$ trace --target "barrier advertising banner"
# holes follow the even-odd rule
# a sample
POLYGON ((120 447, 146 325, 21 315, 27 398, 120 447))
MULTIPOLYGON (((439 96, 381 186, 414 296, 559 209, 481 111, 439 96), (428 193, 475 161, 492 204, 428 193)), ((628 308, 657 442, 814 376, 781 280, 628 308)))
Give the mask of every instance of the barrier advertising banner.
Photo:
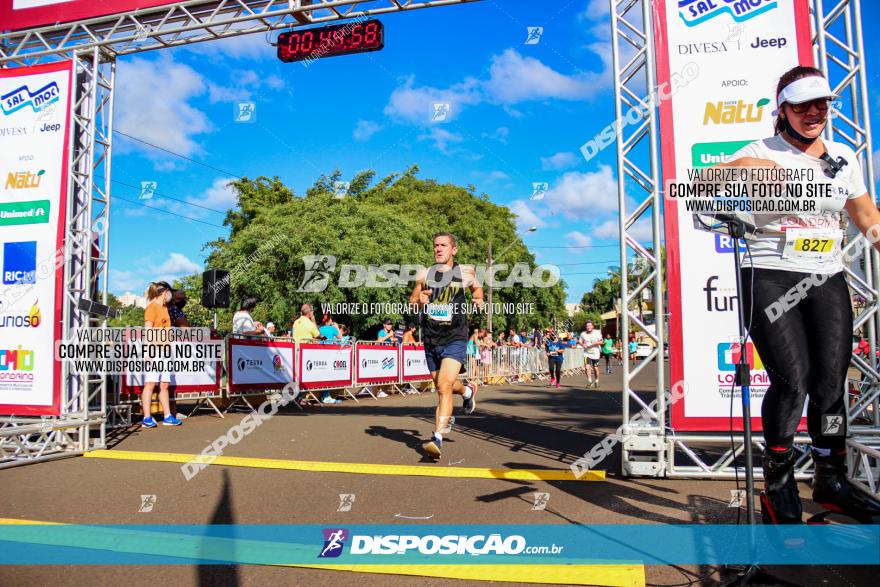
POLYGON ((428 368, 423 345, 403 345, 401 348, 401 357, 402 381, 424 381, 432 379, 428 368))
POLYGON ((351 345, 341 345, 310 343, 300 343, 298 364, 300 387, 304 389, 309 389, 333 387, 346 387, 351 385, 353 372, 352 367, 353 351, 351 345))
POLYGON ((15 31, 45 25, 82 20, 175 3, 169 0, 103 0, 99 2, 94 0, 0 0, 0 30, 15 31))
MULTIPOLYGON (((739 1, 654 0, 664 186, 675 178, 687 178, 687 169, 719 164, 747 143, 773 135, 776 84, 781 74, 797 64, 812 64, 807 0, 761 0, 739 1)), ((729 237, 696 230, 685 206, 666 200, 664 206, 667 257, 671 383, 686 381, 688 394, 672 406, 672 426, 678 430, 728 430, 735 366, 743 349, 737 338, 738 299, 735 286, 733 244, 729 237)), ((759 415, 769 379, 751 342, 744 347, 751 367, 752 415, 759 415)), ((736 428, 742 430, 741 403, 737 390, 732 401, 736 428)), ((753 429, 760 430, 760 417, 753 417, 753 429)))
POLYGON ((64 221, 66 208, 71 76, 71 61, 28 67, 0 69, 0 265, 2 269, 0 288, 0 415, 60 415, 60 364, 54 360, 54 343, 61 337, 64 221))
POLYGON ((356 348, 356 378, 359 383, 372 383, 376 384, 397 382, 399 374, 399 349, 397 345, 389 346, 388 345, 359 343, 356 348))
POLYGON ((228 352, 229 360, 229 392, 233 394, 251 390, 280 388, 294 380, 295 343, 256 340, 230 339, 228 352))

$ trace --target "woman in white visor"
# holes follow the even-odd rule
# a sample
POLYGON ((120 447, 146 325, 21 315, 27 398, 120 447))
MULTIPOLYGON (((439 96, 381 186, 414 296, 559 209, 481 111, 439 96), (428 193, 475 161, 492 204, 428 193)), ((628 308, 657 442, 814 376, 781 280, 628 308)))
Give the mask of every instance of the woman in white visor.
POLYGON ((744 255, 741 277, 744 314, 752 340, 772 382, 763 400, 761 415, 766 447, 762 461, 766 490, 761 494, 762 515, 766 523, 802 523, 802 508, 794 475, 794 438, 807 400, 807 421, 815 467, 812 499, 821 506, 863 519, 880 513, 879 505, 858 493, 846 480, 845 447, 846 422, 843 397, 851 352, 853 321, 850 296, 843 272, 841 214, 845 209, 851 222, 878 247, 880 213, 866 187, 857 157, 850 147, 821 138, 835 96, 822 73, 813 67, 796 66, 781 76, 778 84, 775 136, 746 145, 723 166, 771 169, 776 181, 801 182, 803 189, 820 185, 821 197, 812 198, 816 207, 808 212, 769 212, 755 215, 755 223, 761 230, 744 255))

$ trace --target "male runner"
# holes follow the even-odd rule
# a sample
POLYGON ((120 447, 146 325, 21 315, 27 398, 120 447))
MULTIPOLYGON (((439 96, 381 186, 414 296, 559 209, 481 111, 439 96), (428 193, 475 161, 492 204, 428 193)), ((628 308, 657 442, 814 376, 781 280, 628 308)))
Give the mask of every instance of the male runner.
POLYGON ((598 365, 600 357, 600 352, 603 342, 603 338, 600 331, 596 330, 592 321, 588 320, 585 325, 585 329, 580 336, 580 344, 585 350, 585 369, 588 382, 587 388, 599 388, 599 370, 598 365))
POLYGON ((450 233, 441 232, 435 235, 433 241, 434 265, 418 273, 415 287, 410 298, 410 304, 418 307, 423 319, 423 335, 427 364, 438 392, 438 406, 436 411, 435 428, 431 439, 423 444, 424 451, 437 460, 441 457, 442 435, 450 431, 453 406, 453 394, 461 394, 464 400, 463 407, 466 414, 475 412, 476 383, 463 384, 457 378, 464 368, 467 358, 468 322, 467 323, 465 288, 470 289, 473 303, 479 308, 483 308, 483 289, 477 281, 473 266, 461 266, 453 260, 458 251, 456 238, 450 233))

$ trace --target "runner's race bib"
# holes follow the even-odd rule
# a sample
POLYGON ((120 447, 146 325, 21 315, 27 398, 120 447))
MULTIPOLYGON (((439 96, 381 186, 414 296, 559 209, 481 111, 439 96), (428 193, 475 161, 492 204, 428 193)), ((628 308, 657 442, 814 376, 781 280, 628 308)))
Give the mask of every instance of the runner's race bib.
POLYGON ((587 350, 587 357, 590 359, 594 359, 596 360, 600 358, 600 351, 598 347, 593 347, 587 350))
POLYGON ((785 232, 786 238, 782 258, 807 260, 824 263, 833 259, 838 255, 841 241, 841 230, 835 229, 787 228, 785 232))
POLYGON ((427 304, 426 311, 427 317, 433 321, 441 323, 451 323, 452 317, 452 304, 427 304))

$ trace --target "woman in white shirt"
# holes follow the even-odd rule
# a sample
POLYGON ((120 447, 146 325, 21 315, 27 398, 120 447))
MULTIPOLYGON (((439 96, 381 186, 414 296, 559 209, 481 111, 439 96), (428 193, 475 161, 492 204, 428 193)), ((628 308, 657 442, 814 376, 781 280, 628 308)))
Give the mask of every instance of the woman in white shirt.
POLYGON ((850 296, 842 268, 840 216, 844 209, 861 233, 880 231, 880 213, 865 186, 857 157, 847 145, 821 139, 834 95, 820 70, 799 65, 785 73, 778 82, 775 136, 749 144, 732 156, 726 167, 773 169, 775 173, 800 172, 808 183, 824 184, 828 195, 818 199, 814 213, 756 214, 754 223, 763 231, 750 243, 742 264, 743 310, 753 342, 772 382, 762 402, 762 423, 766 446, 763 463, 766 490, 760 495, 765 523, 801 523, 802 509, 793 470, 796 457, 793 442, 806 398, 808 428, 813 444, 813 458, 816 469, 813 482, 813 500, 825 508, 861 516, 878 506, 860 495, 846 480, 844 391, 851 352, 853 321, 850 296), (831 422, 839 424, 835 430, 827 425, 831 422))
POLYGON ((233 334, 240 335, 263 335, 265 331, 262 324, 254 321, 250 313, 256 306, 256 299, 252 297, 246 297, 241 302, 239 310, 233 315, 233 334))

